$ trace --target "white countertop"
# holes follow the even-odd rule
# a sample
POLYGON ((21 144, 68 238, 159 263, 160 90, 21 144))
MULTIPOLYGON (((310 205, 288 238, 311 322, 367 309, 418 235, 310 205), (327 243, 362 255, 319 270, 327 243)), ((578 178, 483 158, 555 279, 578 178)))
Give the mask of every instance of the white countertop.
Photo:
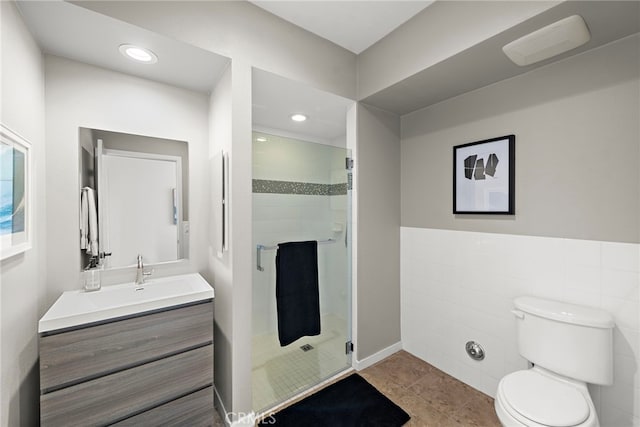
POLYGON ((93 292, 78 290, 64 292, 39 321, 38 328, 39 333, 77 326, 169 307, 214 298, 214 290, 199 274, 195 273, 148 280, 145 284, 141 286, 130 283, 108 286, 93 292))

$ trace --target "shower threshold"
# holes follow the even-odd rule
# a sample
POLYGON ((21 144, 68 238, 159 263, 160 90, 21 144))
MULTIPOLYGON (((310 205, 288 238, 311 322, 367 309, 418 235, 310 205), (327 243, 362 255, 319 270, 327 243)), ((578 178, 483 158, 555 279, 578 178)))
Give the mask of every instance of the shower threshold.
POLYGON ((336 373, 327 379, 281 402, 277 403, 272 407, 265 409, 256 412, 256 421, 258 422, 263 419, 296 402, 314 393, 330 384, 335 382, 355 372, 354 367, 346 367, 346 368, 336 373))

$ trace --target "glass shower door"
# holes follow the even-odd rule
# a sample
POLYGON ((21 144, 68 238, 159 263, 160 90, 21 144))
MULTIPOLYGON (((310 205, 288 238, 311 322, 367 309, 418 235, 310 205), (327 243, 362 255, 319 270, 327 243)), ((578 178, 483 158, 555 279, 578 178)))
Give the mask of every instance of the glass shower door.
POLYGON ((351 354, 346 350, 351 338, 351 261, 349 172, 345 160, 350 154, 345 148, 254 132, 253 139, 253 241, 254 245, 253 298, 253 351, 252 356, 253 410, 260 413, 318 384, 351 366, 351 354), (276 301, 276 256, 279 243, 318 240, 317 252, 320 334, 302 337, 283 347, 278 338, 278 305, 276 301))

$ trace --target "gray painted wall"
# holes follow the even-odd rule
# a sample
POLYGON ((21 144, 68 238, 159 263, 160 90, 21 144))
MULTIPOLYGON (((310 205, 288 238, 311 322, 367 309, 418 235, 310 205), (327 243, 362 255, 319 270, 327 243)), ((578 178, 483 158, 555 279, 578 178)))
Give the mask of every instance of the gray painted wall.
POLYGON ((356 359, 361 360, 379 351, 400 341, 400 203, 400 120, 398 116, 359 103, 357 110, 357 156, 355 166, 357 170, 358 235, 357 246, 357 326, 356 359))
POLYGON ((241 412, 246 411, 252 406, 252 368, 251 340, 252 336, 252 314, 249 308, 252 297, 252 257, 247 254, 252 253, 252 194, 251 190, 252 162, 252 129, 251 114, 252 68, 249 63, 239 59, 234 59, 232 69, 232 91, 233 95, 232 114, 232 151, 230 155, 230 246, 233 281, 233 299, 232 303, 233 329, 232 355, 233 359, 233 410, 239 417, 241 412))
MULTIPOLYGON (((216 390, 224 408, 228 411, 232 411, 232 375, 233 359, 232 355, 233 321, 232 317, 233 285, 230 252, 224 252, 218 253, 221 229, 221 215, 217 213, 220 209, 222 192, 215 188, 221 185, 219 178, 211 175, 210 182, 212 197, 210 208, 208 268, 215 288, 215 315, 214 378, 216 390)), ((219 170, 212 163, 217 159, 216 155, 223 150, 228 154, 232 149, 232 76, 231 67, 228 67, 220 79, 209 100, 209 155, 210 173, 219 170)))
POLYGON ((521 22, 558 4, 556 1, 488 1, 437 1, 360 54, 357 59, 358 65, 358 99, 361 100, 410 76, 445 60, 521 22))
POLYGON ((33 223, 32 248, 25 252, 0 261, 1 278, 0 283, 0 426, 29 426, 38 424, 38 372, 37 323, 46 308, 44 297, 46 283, 45 260, 46 239, 45 202, 45 147, 44 66, 41 52, 25 26, 14 3, 3 1, 0 5, 1 53, 0 121, 14 131, 21 135, 31 143, 32 165, 32 205, 33 223))
MULTIPOLYGON (((228 154, 229 202, 228 233, 228 251, 218 254, 220 232, 219 216, 210 214, 208 264, 209 273, 213 276, 216 294, 215 331, 215 387, 225 410, 229 412, 234 420, 252 410, 251 377, 251 324, 252 272, 251 241, 252 226, 251 159, 251 66, 244 61, 234 60, 231 66, 226 70, 209 99, 209 159, 211 171, 215 170, 213 163, 222 149, 228 154)), ((210 212, 214 212, 220 208, 219 192, 212 188, 220 184, 217 177, 209 176, 211 189, 210 212)))
POLYGON ((640 177, 639 173, 640 111, 640 36, 635 35, 603 47, 581 54, 435 105, 402 117, 402 226, 629 242, 639 242, 640 177), (516 134, 516 216, 473 216, 452 214, 452 146, 511 133, 516 134))
POLYGON ((93 130, 86 128, 80 128, 78 133, 79 135, 79 164, 81 165, 79 173, 80 173, 80 188, 88 186, 94 188, 95 188, 95 178, 94 174, 95 160, 94 162, 95 152, 93 130))

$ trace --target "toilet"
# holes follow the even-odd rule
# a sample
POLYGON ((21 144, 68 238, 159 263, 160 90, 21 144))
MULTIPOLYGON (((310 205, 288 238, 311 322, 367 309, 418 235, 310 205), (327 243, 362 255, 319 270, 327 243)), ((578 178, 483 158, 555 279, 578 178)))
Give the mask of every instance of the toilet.
POLYGON ((613 355, 612 340, 614 321, 610 314, 602 310, 533 297, 519 297, 514 300, 515 309, 511 312, 516 316, 519 353, 532 364, 532 368, 507 374, 499 383, 495 400, 495 409, 502 426, 555 427, 598 427, 599 423, 595 408, 586 384, 609 385, 613 384, 613 355))

